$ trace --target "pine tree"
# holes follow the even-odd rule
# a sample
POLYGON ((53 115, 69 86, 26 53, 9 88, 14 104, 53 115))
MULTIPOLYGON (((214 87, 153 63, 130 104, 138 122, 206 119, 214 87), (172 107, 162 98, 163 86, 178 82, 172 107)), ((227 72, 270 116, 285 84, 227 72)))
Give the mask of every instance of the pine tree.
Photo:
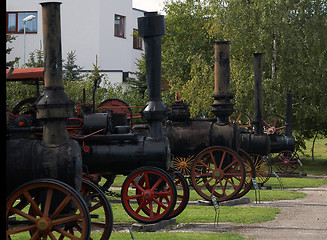
POLYGON ((72 81, 76 80, 80 78, 80 70, 84 69, 76 64, 76 56, 75 52, 76 52, 75 50, 67 53, 67 60, 64 60, 65 64, 63 64, 63 79, 72 81))

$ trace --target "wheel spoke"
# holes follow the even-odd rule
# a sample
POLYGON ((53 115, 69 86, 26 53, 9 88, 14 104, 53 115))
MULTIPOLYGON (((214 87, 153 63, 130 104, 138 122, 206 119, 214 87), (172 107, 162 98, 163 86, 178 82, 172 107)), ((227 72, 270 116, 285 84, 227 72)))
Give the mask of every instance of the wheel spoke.
POLYGON ((36 225, 32 224, 34 225, 23 226, 21 227, 17 227, 13 229, 7 230, 7 235, 11 235, 16 234, 22 232, 29 231, 35 229, 36 229, 36 225))
POLYGON ((145 184, 145 188, 148 189, 150 189, 150 185, 148 173, 144 173, 145 184))
POLYGON ((142 199, 142 201, 139 205, 139 206, 136 210, 135 212, 138 214, 143 207, 145 204, 146 206, 146 199, 142 199))
POLYGON ((136 199, 140 199, 144 196, 141 194, 136 194, 138 195, 126 196, 126 200, 136 199))
POLYGON ((232 163, 231 163, 223 169, 224 172, 228 169, 235 164, 237 164, 237 160, 233 160, 232 163))
POLYGON ((48 217, 50 206, 51 201, 53 192, 53 189, 51 188, 49 188, 47 192, 47 194, 45 204, 43 216, 46 217, 48 217))
POLYGON ((57 216, 64 208, 69 202, 70 201, 73 199, 73 196, 69 194, 69 195, 66 196, 57 208, 53 213, 51 217, 52 217, 54 220, 57 216))
MULTIPOLYGON (((162 177, 160 177, 150 190, 153 192, 155 191, 155 190, 163 180, 162 177)), ((149 186, 148 190, 150 188, 149 186)))
POLYGON ((93 206, 89 208, 89 212, 92 212, 101 207, 102 207, 102 204, 98 202, 98 203, 93 206))
POLYGON ((59 233, 62 235, 74 240, 79 240, 80 238, 76 236, 75 236, 72 234, 68 232, 63 229, 55 227, 54 229, 59 233))
POLYGON ((144 189, 138 184, 134 181, 132 181, 132 185, 134 185, 136 189, 143 193, 144 191, 144 189))
POLYGON ((81 214, 76 214, 66 217, 61 218, 53 220, 53 224, 56 225, 62 224, 65 223, 70 222, 81 219, 82 218, 81 214))
POLYGON ((222 165, 225 159, 226 153, 226 151, 224 151, 220 162, 219 169, 222 169, 222 165))
MULTIPOLYGON (((159 206, 164 209, 167 209, 167 206, 166 206, 160 201, 156 199, 153 199, 155 203, 156 202, 158 205, 159 206)), ((169 201, 170 203, 169 199, 166 198, 167 203, 169 206, 169 201)))
POLYGON ((16 208, 10 207, 9 213, 10 212, 11 212, 21 216, 25 218, 34 223, 38 222, 37 221, 37 219, 33 216, 26 213, 16 208))
MULTIPOLYGON (((212 163, 214 164, 216 170, 217 166, 215 159, 213 155, 213 151, 211 151, 210 154, 212 163)), ((209 169, 213 171, 213 169, 211 168, 209 169)))
POLYGON ((41 210, 39 209, 38 204, 37 204, 29 193, 28 191, 24 191, 23 193, 25 198, 30 202, 31 206, 34 211, 34 214, 37 216, 42 216, 43 214, 41 210))

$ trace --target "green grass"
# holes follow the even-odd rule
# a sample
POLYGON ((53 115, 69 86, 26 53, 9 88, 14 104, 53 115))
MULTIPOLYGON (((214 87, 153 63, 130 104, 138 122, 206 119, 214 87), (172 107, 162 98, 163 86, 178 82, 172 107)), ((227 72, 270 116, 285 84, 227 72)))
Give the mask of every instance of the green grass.
POLYGON ((306 141, 306 145, 307 147, 304 151, 303 149, 303 154, 299 154, 300 159, 303 164, 303 168, 299 167, 298 173, 299 171, 303 171, 302 170, 308 174, 317 175, 327 175, 327 138, 323 138, 319 137, 321 138, 317 138, 316 143, 315 141, 314 156, 315 160, 313 161, 312 162, 311 151, 313 140, 313 139, 306 141))
MULTIPOLYGON (((281 211, 277 208, 259 207, 240 207, 220 206, 220 222, 229 222, 241 224, 245 224, 252 223, 269 221, 275 218, 275 216, 281 211)), ((213 206, 188 205, 184 211, 178 216, 176 218, 177 223, 207 223, 214 222, 215 210, 213 206)), ((130 217, 125 211, 121 204, 111 204, 114 218, 114 222, 121 223, 132 223, 137 222, 130 217)))
MULTIPOLYGON (((327 179, 323 179, 303 178, 280 178, 282 182, 283 187, 286 188, 296 188, 315 187, 319 187, 325 184, 327 184, 327 179)), ((271 186, 276 189, 280 188, 280 185, 278 179, 274 177, 272 177, 263 185, 267 186, 271 186)))

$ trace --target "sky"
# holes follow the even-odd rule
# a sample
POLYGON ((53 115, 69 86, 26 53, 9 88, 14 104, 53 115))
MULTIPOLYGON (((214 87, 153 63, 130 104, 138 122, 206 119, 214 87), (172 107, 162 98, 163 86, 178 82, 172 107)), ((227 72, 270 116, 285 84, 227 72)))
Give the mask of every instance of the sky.
POLYGON ((141 10, 150 11, 158 11, 162 12, 163 6, 163 4, 164 0, 133 0, 133 8, 136 8, 141 10))

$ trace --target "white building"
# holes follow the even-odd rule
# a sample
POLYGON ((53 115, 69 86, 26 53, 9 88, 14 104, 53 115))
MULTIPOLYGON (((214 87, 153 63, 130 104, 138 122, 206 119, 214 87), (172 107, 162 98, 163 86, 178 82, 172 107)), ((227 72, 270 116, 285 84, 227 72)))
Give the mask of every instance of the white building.
MULTIPOLYGON (((109 80, 113 83, 125 81, 130 72, 134 72, 138 70, 135 64, 136 59, 140 59, 143 52, 143 42, 138 38, 133 36, 133 31, 137 31, 137 18, 144 16, 144 11, 132 8, 132 0, 61 0, 61 18, 62 58, 66 60, 68 52, 75 51, 77 60, 76 64, 82 67, 86 71, 91 71, 96 60, 96 55, 98 59, 98 65, 102 71, 108 74, 109 80)), ((24 28, 23 19, 30 15, 34 15, 36 19, 26 22, 25 47, 26 57, 25 57, 27 63, 30 53, 35 50, 39 50, 43 46, 42 19, 42 8, 40 4, 41 0, 7 0, 6 13, 6 32, 18 37, 6 47, 14 47, 6 61, 12 60, 16 57, 20 57, 19 66, 22 67, 24 62, 24 28)))

